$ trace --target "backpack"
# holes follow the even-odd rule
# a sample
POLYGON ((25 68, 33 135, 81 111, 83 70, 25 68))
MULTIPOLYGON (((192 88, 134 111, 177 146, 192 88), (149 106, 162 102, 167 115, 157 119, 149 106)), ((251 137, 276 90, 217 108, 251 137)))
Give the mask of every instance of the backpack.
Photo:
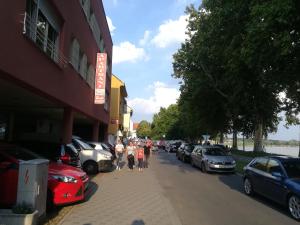
POLYGON ((144 146, 144 153, 145 155, 149 155, 150 153, 150 146, 144 146))

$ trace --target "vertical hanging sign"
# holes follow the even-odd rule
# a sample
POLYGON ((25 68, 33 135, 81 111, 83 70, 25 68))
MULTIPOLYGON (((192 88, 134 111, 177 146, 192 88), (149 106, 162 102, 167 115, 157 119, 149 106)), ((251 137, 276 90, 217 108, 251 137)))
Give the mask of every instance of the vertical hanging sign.
POLYGON ((94 104, 104 104, 105 102, 105 92, 106 74, 106 73, 107 53, 97 53, 96 71, 95 76, 95 91, 94 104))

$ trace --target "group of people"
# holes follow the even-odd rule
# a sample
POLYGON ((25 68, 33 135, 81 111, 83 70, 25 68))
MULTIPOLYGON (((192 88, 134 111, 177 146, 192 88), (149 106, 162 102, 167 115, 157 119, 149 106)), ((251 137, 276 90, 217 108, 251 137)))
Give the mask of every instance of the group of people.
POLYGON ((138 170, 143 172, 143 168, 148 168, 149 164, 149 160, 151 152, 152 145, 152 141, 148 140, 144 142, 135 142, 131 140, 129 141, 127 146, 123 146, 125 145, 120 141, 119 139, 115 147, 116 159, 116 170, 121 170, 120 164, 122 160, 124 153, 126 156, 128 164, 128 168, 132 171, 133 171, 135 164, 135 162, 137 162, 138 170))

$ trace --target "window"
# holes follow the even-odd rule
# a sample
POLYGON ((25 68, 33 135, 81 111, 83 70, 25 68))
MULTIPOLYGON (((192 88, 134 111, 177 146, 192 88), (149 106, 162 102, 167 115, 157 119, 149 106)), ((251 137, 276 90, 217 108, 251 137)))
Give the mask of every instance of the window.
POLYGON ((95 81, 95 70, 93 66, 91 65, 88 66, 87 81, 88 83, 91 88, 94 89, 95 87, 95 83, 94 85, 95 81))
POLYGON ((276 160, 270 159, 267 165, 267 172, 271 174, 274 172, 278 173, 283 174, 283 172, 281 168, 279 163, 276 160))
POLYGON ((80 3, 83 9, 87 19, 89 18, 90 14, 90 0, 80 0, 80 3))
POLYGON ((78 41, 74 38, 72 41, 71 45, 70 56, 70 62, 76 71, 80 70, 79 69, 80 52, 80 47, 78 41))
POLYGON ((255 160, 250 166, 250 167, 263 171, 267 171, 267 163, 268 159, 266 158, 259 158, 255 160))
POLYGON ((79 57, 79 72, 84 79, 86 80, 87 76, 87 56, 81 51, 80 50, 79 57))
POLYGON ((300 161, 299 159, 295 159, 295 160, 283 162, 283 166, 285 169, 288 176, 288 177, 293 178, 300 178, 300 161))
POLYGON ((60 54, 58 49, 59 43, 58 36, 59 38, 59 32, 60 28, 57 16, 56 16, 52 7, 47 0, 27 0, 25 17, 24 24, 24 29, 23 33, 28 37, 44 52, 52 59, 56 62, 65 62, 64 55, 60 54))

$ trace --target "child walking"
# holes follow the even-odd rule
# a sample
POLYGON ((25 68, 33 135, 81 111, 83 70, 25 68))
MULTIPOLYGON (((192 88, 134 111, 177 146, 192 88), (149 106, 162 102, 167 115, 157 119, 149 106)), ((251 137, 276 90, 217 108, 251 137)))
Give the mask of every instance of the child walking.
POLYGON ((144 154, 144 150, 140 145, 137 151, 138 168, 139 171, 142 171, 143 169, 144 154))

